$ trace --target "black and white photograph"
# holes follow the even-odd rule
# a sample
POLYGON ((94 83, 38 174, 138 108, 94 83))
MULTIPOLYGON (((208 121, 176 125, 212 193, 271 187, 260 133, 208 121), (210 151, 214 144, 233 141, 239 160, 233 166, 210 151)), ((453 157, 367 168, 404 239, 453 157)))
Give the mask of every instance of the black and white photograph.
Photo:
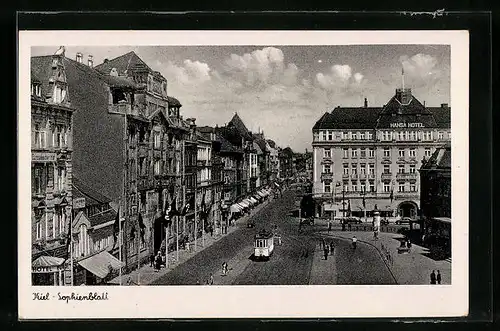
MULTIPOLYGON (((327 290, 360 293, 367 289, 402 291, 411 287, 415 292, 436 293, 431 306, 465 295, 447 296, 454 286, 466 286, 466 258, 467 222, 466 183, 456 184, 457 176, 463 176, 464 147, 454 142, 466 140, 468 107, 454 96, 453 47, 447 36, 411 39, 419 34, 374 42, 369 37, 363 42, 309 43, 285 43, 291 38, 251 38, 238 44, 220 44, 222 31, 211 45, 209 32, 190 32, 206 36, 204 43, 171 43, 134 34, 122 46, 112 34, 97 43, 79 43, 68 37, 43 41, 32 37, 22 53, 26 62, 20 95, 25 101, 19 112, 23 113, 25 154, 19 165, 24 168, 25 198, 20 238, 30 305, 42 300, 45 295, 67 302, 77 296, 97 295, 102 302, 119 289, 152 295, 157 291, 206 291, 208 296, 238 289, 265 298, 282 289, 310 290, 312 302, 316 293, 327 290)), ((398 298, 387 301, 398 307, 398 298)))

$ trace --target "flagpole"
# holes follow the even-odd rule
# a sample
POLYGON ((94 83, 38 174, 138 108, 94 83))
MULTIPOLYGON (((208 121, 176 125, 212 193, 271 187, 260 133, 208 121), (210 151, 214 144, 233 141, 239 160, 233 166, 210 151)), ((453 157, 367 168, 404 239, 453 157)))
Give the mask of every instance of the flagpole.
MULTIPOLYGON (((137 285, 141 284, 140 283, 140 247, 142 232, 140 225, 138 227, 139 231, 139 235, 137 237, 138 241, 137 256, 137 268, 138 272, 137 279, 137 285)), ((140 214, 140 209, 139 212, 140 214)))
POLYGON ((73 262, 74 264, 73 255, 73 242, 72 227, 74 210, 72 204, 71 209, 70 222, 69 226, 70 228, 68 232, 70 233, 70 262, 71 282, 71 286, 74 286, 74 269, 73 262))
MULTIPOLYGON (((119 247, 119 258, 120 262, 119 275, 119 284, 121 287, 122 283, 122 246, 122 232, 121 221, 122 215, 118 215, 119 217, 119 231, 118 235, 119 247)), ((120 206, 122 203, 122 201, 119 201, 119 212, 123 213, 123 205, 121 209, 120 206)))
MULTIPOLYGON (((197 224, 198 220, 197 209, 197 185, 195 186, 194 199, 194 233, 195 231, 194 240, 194 249, 196 252, 197 248, 197 224)), ((197 182, 197 179, 196 180, 197 182)))

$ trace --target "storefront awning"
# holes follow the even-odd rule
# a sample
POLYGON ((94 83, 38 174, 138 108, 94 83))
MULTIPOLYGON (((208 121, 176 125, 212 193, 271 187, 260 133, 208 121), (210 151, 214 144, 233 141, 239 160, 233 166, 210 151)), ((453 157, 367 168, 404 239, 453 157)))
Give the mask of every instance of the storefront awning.
POLYGON ((391 204, 390 200, 384 199, 365 199, 365 206, 363 206, 363 199, 345 199, 343 205, 342 201, 336 203, 340 211, 344 209, 344 207, 346 211, 349 207, 349 201, 350 203, 350 207, 351 211, 373 211, 376 205, 378 211, 391 211, 396 209, 398 202, 394 201, 391 204))
POLYGON ((251 205, 245 200, 242 201, 237 204, 239 204, 245 208, 247 208, 251 205))
POLYGON ((36 259, 36 260, 32 262, 32 267, 33 271, 38 272, 50 272, 57 269, 59 267, 65 262, 65 259, 57 257, 49 256, 41 256, 36 259))
POLYGON ((99 253, 88 258, 82 260, 78 262, 78 264, 93 274, 102 279, 106 277, 112 269, 116 270, 120 268, 121 264, 123 266, 122 262, 121 262, 109 253, 107 251, 103 251, 99 253))
POLYGON ((243 209, 242 208, 239 204, 236 203, 230 206, 230 212, 232 213, 239 212, 243 209))
POLYGON ((253 202, 253 204, 257 204, 258 202, 254 197, 250 197, 249 200, 253 202))

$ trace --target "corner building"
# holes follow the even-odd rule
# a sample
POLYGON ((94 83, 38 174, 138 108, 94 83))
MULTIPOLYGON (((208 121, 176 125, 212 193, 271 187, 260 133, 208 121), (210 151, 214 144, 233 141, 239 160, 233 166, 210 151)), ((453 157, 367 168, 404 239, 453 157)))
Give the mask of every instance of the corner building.
POLYGON ((316 203, 316 216, 321 217, 347 216, 370 217, 376 207, 384 217, 418 217, 420 206, 420 182, 418 170, 424 161, 429 158, 437 148, 451 141, 450 118, 450 109, 446 103, 438 107, 426 107, 412 94, 411 89, 398 88, 387 104, 381 107, 369 107, 366 98, 363 107, 338 107, 329 113, 325 113, 316 123, 313 128, 313 191, 316 203))

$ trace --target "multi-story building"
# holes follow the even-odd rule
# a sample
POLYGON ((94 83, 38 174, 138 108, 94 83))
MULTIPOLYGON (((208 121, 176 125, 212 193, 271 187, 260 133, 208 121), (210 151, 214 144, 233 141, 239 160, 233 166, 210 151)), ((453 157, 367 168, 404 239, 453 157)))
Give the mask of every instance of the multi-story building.
POLYGON ((420 203, 420 180, 417 170, 425 159, 430 157, 436 148, 451 139, 450 124, 450 109, 446 103, 438 107, 427 107, 411 94, 411 89, 398 88, 387 104, 381 107, 369 107, 366 99, 363 107, 338 107, 329 113, 325 113, 316 123, 313 128, 313 190, 317 204, 316 216, 325 215, 325 206, 329 205, 328 210, 335 214, 339 212, 360 216, 370 216, 371 211, 377 208, 384 217, 406 216, 411 217, 417 216, 420 203))
POLYGON ((73 117, 75 112, 75 106, 71 103, 64 61, 64 49, 60 48, 55 55, 31 58, 31 144, 32 224, 32 259, 33 285, 64 285, 64 262, 68 255, 67 238, 71 218, 72 188, 73 117))
POLYGON ((241 178, 243 159, 243 149, 239 145, 234 145, 221 134, 217 134, 217 139, 220 144, 220 152, 219 152, 223 165, 223 191, 222 198, 226 207, 230 206, 242 193, 241 191, 242 183, 242 176, 241 178))
POLYGON ((280 177, 281 179, 286 180, 290 178, 294 175, 295 171, 295 156, 293 150, 289 147, 287 147, 279 151, 279 159, 280 177))
POLYGON ((257 151, 258 176, 257 188, 264 187, 270 183, 270 147, 264 136, 264 132, 261 132, 253 135, 254 139, 254 147, 257 151))
POLYGON ((266 141, 268 145, 269 153, 269 166, 270 176, 269 178, 271 182, 275 182, 279 177, 279 159, 278 148, 273 140, 269 139, 266 140, 266 141))
POLYGON ((421 227, 421 231, 424 236, 431 244, 444 246, 446 254, 451 254, 451 161, 451 147, 448 143, 448 145, 437 148, 433 155, 419 168, 421 187, 421 212, 422 218, 421 227))
POLYGON ((73 209, 74 219, 72 223, 72 250, 74 265, 73 271, 74 275, 73 285, 94 285, 107 282, 118 274, 121 262, 117 259, 119 253, 119 245, 114 243, 114 236, 113 229, 118 212, 111 207, 111 199, 103 195, 82 183, 77 177, 73 177, 73 198, 74 204, 73 209), (102 261, 105 261, 110 267, 102 268, 102 261))
MULTIPOLYGON (((167 81, 162 75, 154 71, 133 52, 131 52, 111 60, 105 60, 103 64, 94 67, 91 55, 87 64, 83 64, 83 55, 78 53, 75 60, 62 56, 61 62, 64 69, 66 82, 71 95, 73 107, 81 110, 73 115, 73 172, 86 185, 119 203, 121 218, 126 220, 122 229, 123 242, 122 249, 122 260, 126 265, 125 269, 137 266, 138 262, 158 250, 165 239, 165 230, 159 212, 162 208, 166 199, 171 201, 175 198, 180 208, 185 200, 182 188, 182 161, 184 141, 190 137, 192 129, 190 124, 180 116, 180 101, 167 95, 167 81)), ((34 57, 32 61, 47 61, 45 57, 34 57)), ((173 223, 170 234, 180 232, 173 223)), ((64 95, 59 91, 58 96, 64 95)))

